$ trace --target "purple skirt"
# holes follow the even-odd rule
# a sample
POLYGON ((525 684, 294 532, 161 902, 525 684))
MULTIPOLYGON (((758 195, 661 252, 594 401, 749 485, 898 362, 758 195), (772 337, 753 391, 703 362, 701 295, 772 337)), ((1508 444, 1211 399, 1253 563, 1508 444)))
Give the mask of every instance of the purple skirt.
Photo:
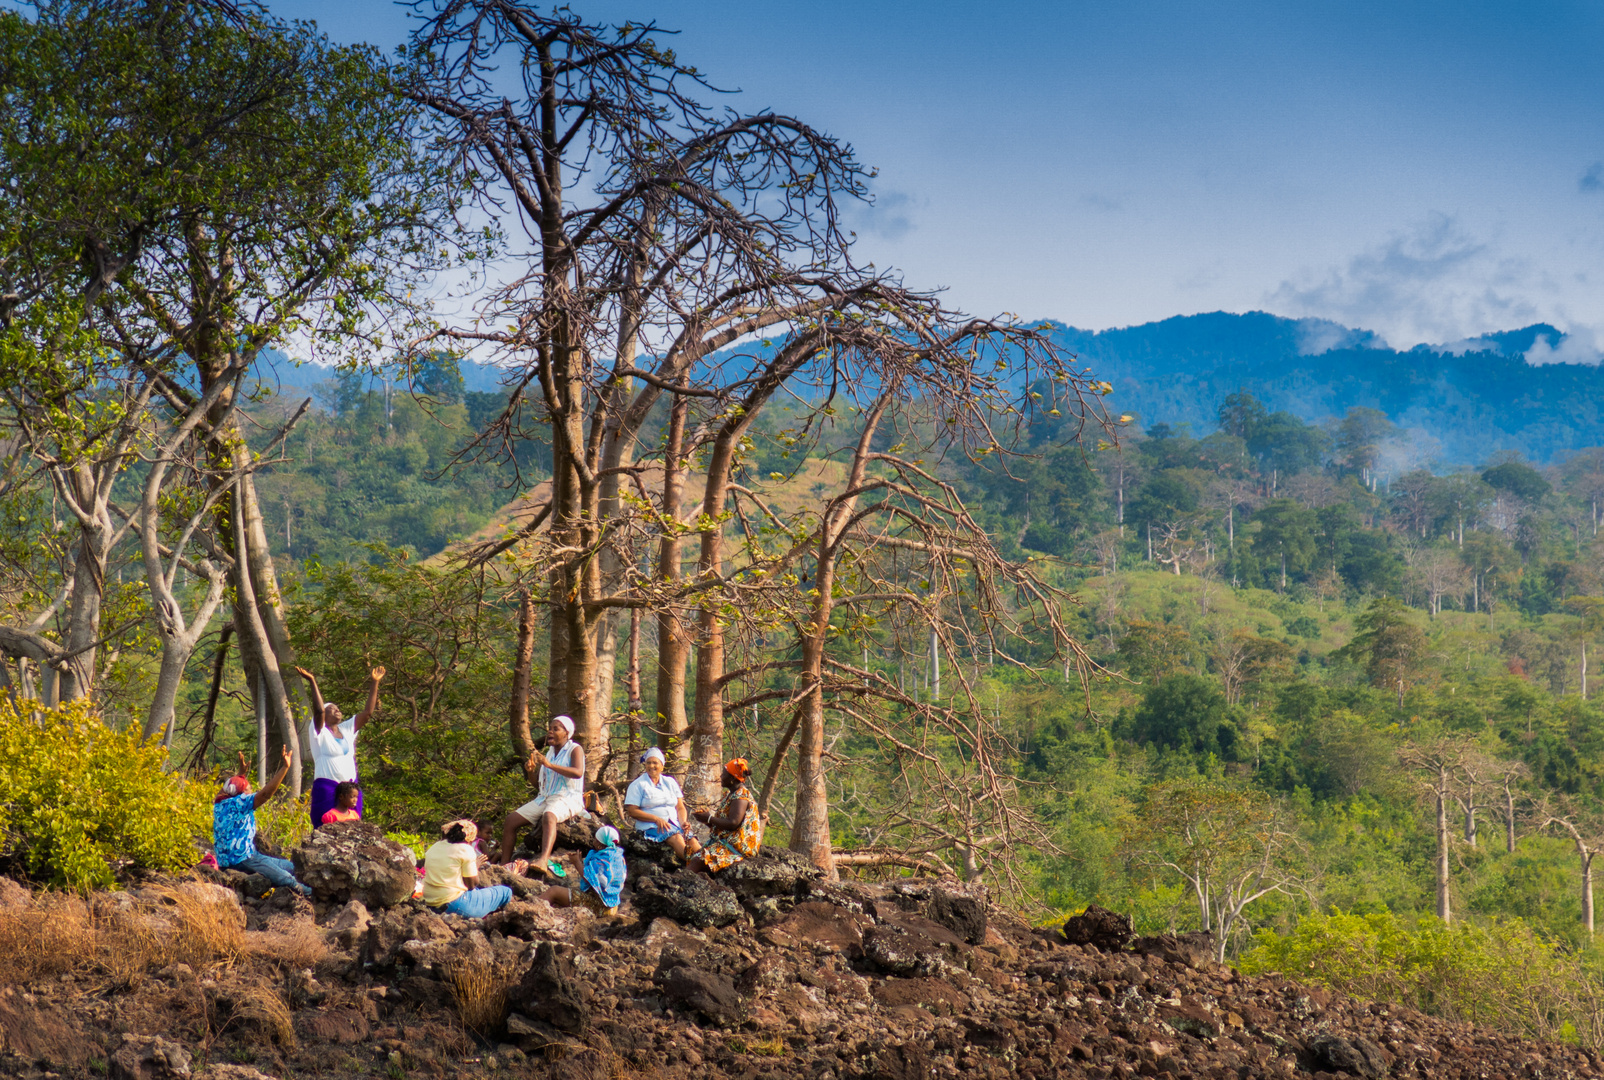
MULTIPOLYGON (((311 791, 310 818, 314 829, 321 825, 323 815, 336 807, 336 793, 337 782, 326 778, 313 780, 311 791)), ((362 790, 359 785, 356 807, 359 813, 363 811, 364 802, 362 790)))

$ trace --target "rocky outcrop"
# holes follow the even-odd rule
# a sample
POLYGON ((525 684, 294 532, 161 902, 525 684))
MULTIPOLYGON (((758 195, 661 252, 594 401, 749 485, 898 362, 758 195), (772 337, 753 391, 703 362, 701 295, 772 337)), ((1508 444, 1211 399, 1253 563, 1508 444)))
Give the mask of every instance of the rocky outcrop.
POLYGON ((192 1076, 193 1055, 181 1044, 160 1036, 146 1036, 126 1034, 122 1036, 121 1044, 111 1057, 107 1072, 109 1080, 175 1080, 192 1076))
POLYGON ((647 918, 666 917, 684 925, 700 928, 728 926, 746 917, 736 892, 693 872, 674 875, 657 874, 645 877, 634 883, 634 907, 647 918))
MULTIPOLYGON (((1304 985, 1278 975, 1247 977, 1212 961, 1213 941, 1202 933, 1131 937, 1129 919, 1095 908, 1057 930, 1033 928, 958 881, 902 881, 883 884, 782 879, 764 868, 747 896, 716 882, 655 870, 632 884, 616 919, 522 900, 483 920, 439 916, 412 900, 372 912, 361 902, 313 905, 287 891, 245 902, 247 948, 225 967, 175 962, 85 993, 82 974, 0 989, 0 1075, 36 1080, 94 1074, 154 1080, 242 1080, 307 1075, 603 1078, 648 1075, 725 1080, 981 1080, 1155 1076, 1226 1078, 1568 1078, 1600 1075, 1598 1058, 1572 1045, 1542 1044, 1304 985)), ((173 919, 182 913, 155 907, 182 893, 170 880, 76 902, 86 913, 173 919)))
POLYGON ((1134 934, 1130 916, 1112 912, 1096 905, 1090 905, 1084 912, 1067 920, 1062 931, 1068 944, 1092 947, 1104 951, 1111 952, 1121 950, 1134 934))
POLYGON ((539 944, 532 961, 517 985, 508 991, 508 1000, 514 1011, 521 1016, 544 1024, 568 1035, 583 1035, 590 1024, 589 990, 577 976, 569 955, 550 942, 539 944))
POLYGON ((310 887, 319 901, 342 903, 356 899, 370 909, 391 907, 412 898, 418 879, 410 850, 398 843, 387 839, 377 827, 364 821, 332 824, 315 830, 305 845, 294 850, 291 857, 296 877, 310 887))

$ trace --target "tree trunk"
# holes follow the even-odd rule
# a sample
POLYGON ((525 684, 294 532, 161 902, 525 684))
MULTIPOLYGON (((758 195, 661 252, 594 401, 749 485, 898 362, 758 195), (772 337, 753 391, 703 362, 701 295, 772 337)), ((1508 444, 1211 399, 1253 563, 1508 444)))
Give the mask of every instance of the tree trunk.
MULTIPOLYGON (((657 687, 656 691, 657 741, 671 764, 683 770, 689 759, 686 733, 689 725, 685 705, 686 676, 689 657, 689 641, 680 618, 673 605, 664 603, 658 613, 657 687)), ((676 396, 671 409, 664 456, 663 516, 670 523, 679 523, 685 484, 684 439, 688 400, 676 396)), ((658 553, 658 579, 666 590, 681 578, 682 566, 682 544, 678 530, 671 525, 662 531, 658 553)))
POLYGON ((1505 792, 1506 797, 1504 810, 1506 842, 1506 853, 1513 853, 1516 849, 1517 838, 1516 833, 1516 821, 1514 797, 1513 792, 1506 787, 1505 792))
POLYGON ((1589 937, 1594 935, 1594 908, 1592 863, 1597 852, 1589 850, 1582 855, 1582 886, 1581 897, 1583 921, 1589 937))
POLYGON ((639 755, 642 749, 641 726, 643 707, 640 657, 642 613, 640 607, 631 607, 630 612, 630 623, 628 665, 626 673, 627 712, 629 736, 628 755, 625 772, 627 779, 632 781, 640 771, 639 755))
MULTIPOLYGON (((113 532, 108 519, 81 526, 63 647, 67 659, 59 668, 58 701, 71 701, 88 695, 93 691, 98 655, 106 571, 110 553, 109 545, 113 532)), ((87 506, 94 506, 93 487, 89 491, 79 493, 80 500, 88 499, 87 506)))
POLYGON ((817 587, 812 620, 803 643, 803 667, 801 678, 809 691, 798 705, 799 727, 796 803, 789 848, 804 855, 831 880, 838 876, 832 857, 828 815, 828 798, 823 766, 824 725, 823 662, 833 605, 832 595, 835 572, 835 559, 826 526, 822 525, 816 580, 817 587))
POLYGON ((1436 886, 1436 914, 1446 924, 1451 923, 1450 895, 1450 869, 1449 850, 1450 838, 1447 807, 1448 789, 1447 769, 1444 765, 1439 770, 1439 779, 1436 796, 1436 827, 1437 853, 1435 870, 1436 886))
MULTIPOLYGON (((236 585, 240 592, 237 598, 235 622, 241 636, 242 657, 246 655, 247 641, 256 662, 256 690, 260 694, 259 717, 264 738, 267 729, 275 724, 279 727, 283 746, 288 747, 293 765, 289 775, 292 798, 299 799, 302 792, 302 769, 300 765, 300 740, 283 682, 280 668, 261 615, 261 606, 254 592, 255 570, 247 565, 249 544, 246 532, 245 492, 243 482, 236 490, 233 511, 236 553, 236 585)), ((259 768, 266 768, 266 761, 259 763, 259 768)))
POLYGON ((509 734, 513 750, 521 764, 528 762, 535 749, 531 730, 529 706, 536 621, 535 606, 532 595, 527 588, 520 593, 519 624, 514 663, 509 711, 509 734))

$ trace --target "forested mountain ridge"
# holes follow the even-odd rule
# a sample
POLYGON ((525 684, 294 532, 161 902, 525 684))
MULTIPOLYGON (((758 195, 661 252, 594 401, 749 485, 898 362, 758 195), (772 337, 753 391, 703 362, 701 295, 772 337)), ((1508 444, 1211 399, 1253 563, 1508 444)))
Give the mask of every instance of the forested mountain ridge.
POLYGON ((1530 364, 1524 357, 1539 342, 1553 351, 1565 336, 1545 323, 1442 347, 1418 346, 1405 352, 1390 348, 1372 333, 1314 319, 1293 320, 1261 312, 1214 312, 1101 331, 1062 327, 1053 331, 1055 340, 1078 355, 1097 377, 1112 382, 1111 407, 1151 421, 1190 425, 1197 435, 1214 429, 1216 404, 1238 387, 1248 386, 1271 410, 1285 410, 1310 423, 1342 415, 1353 407, 1378 408, 1400 427, 1418 431, 1421 456, 1444 465, 1478 465, 1498 449, 1516 449, 1537 462, 1562 458, 1570 451, 1604 443, 1604 370, 1581 364, 1530 364))

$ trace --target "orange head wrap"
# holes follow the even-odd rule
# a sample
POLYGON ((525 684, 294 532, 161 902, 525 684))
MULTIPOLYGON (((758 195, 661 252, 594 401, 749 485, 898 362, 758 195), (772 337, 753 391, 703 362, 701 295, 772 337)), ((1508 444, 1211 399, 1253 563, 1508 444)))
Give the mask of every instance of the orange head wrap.
POLYGON ((736 758, 728 762, 723 768, 737 779, 744 782, 752 773, 749 764, 745 758, 736 758))

